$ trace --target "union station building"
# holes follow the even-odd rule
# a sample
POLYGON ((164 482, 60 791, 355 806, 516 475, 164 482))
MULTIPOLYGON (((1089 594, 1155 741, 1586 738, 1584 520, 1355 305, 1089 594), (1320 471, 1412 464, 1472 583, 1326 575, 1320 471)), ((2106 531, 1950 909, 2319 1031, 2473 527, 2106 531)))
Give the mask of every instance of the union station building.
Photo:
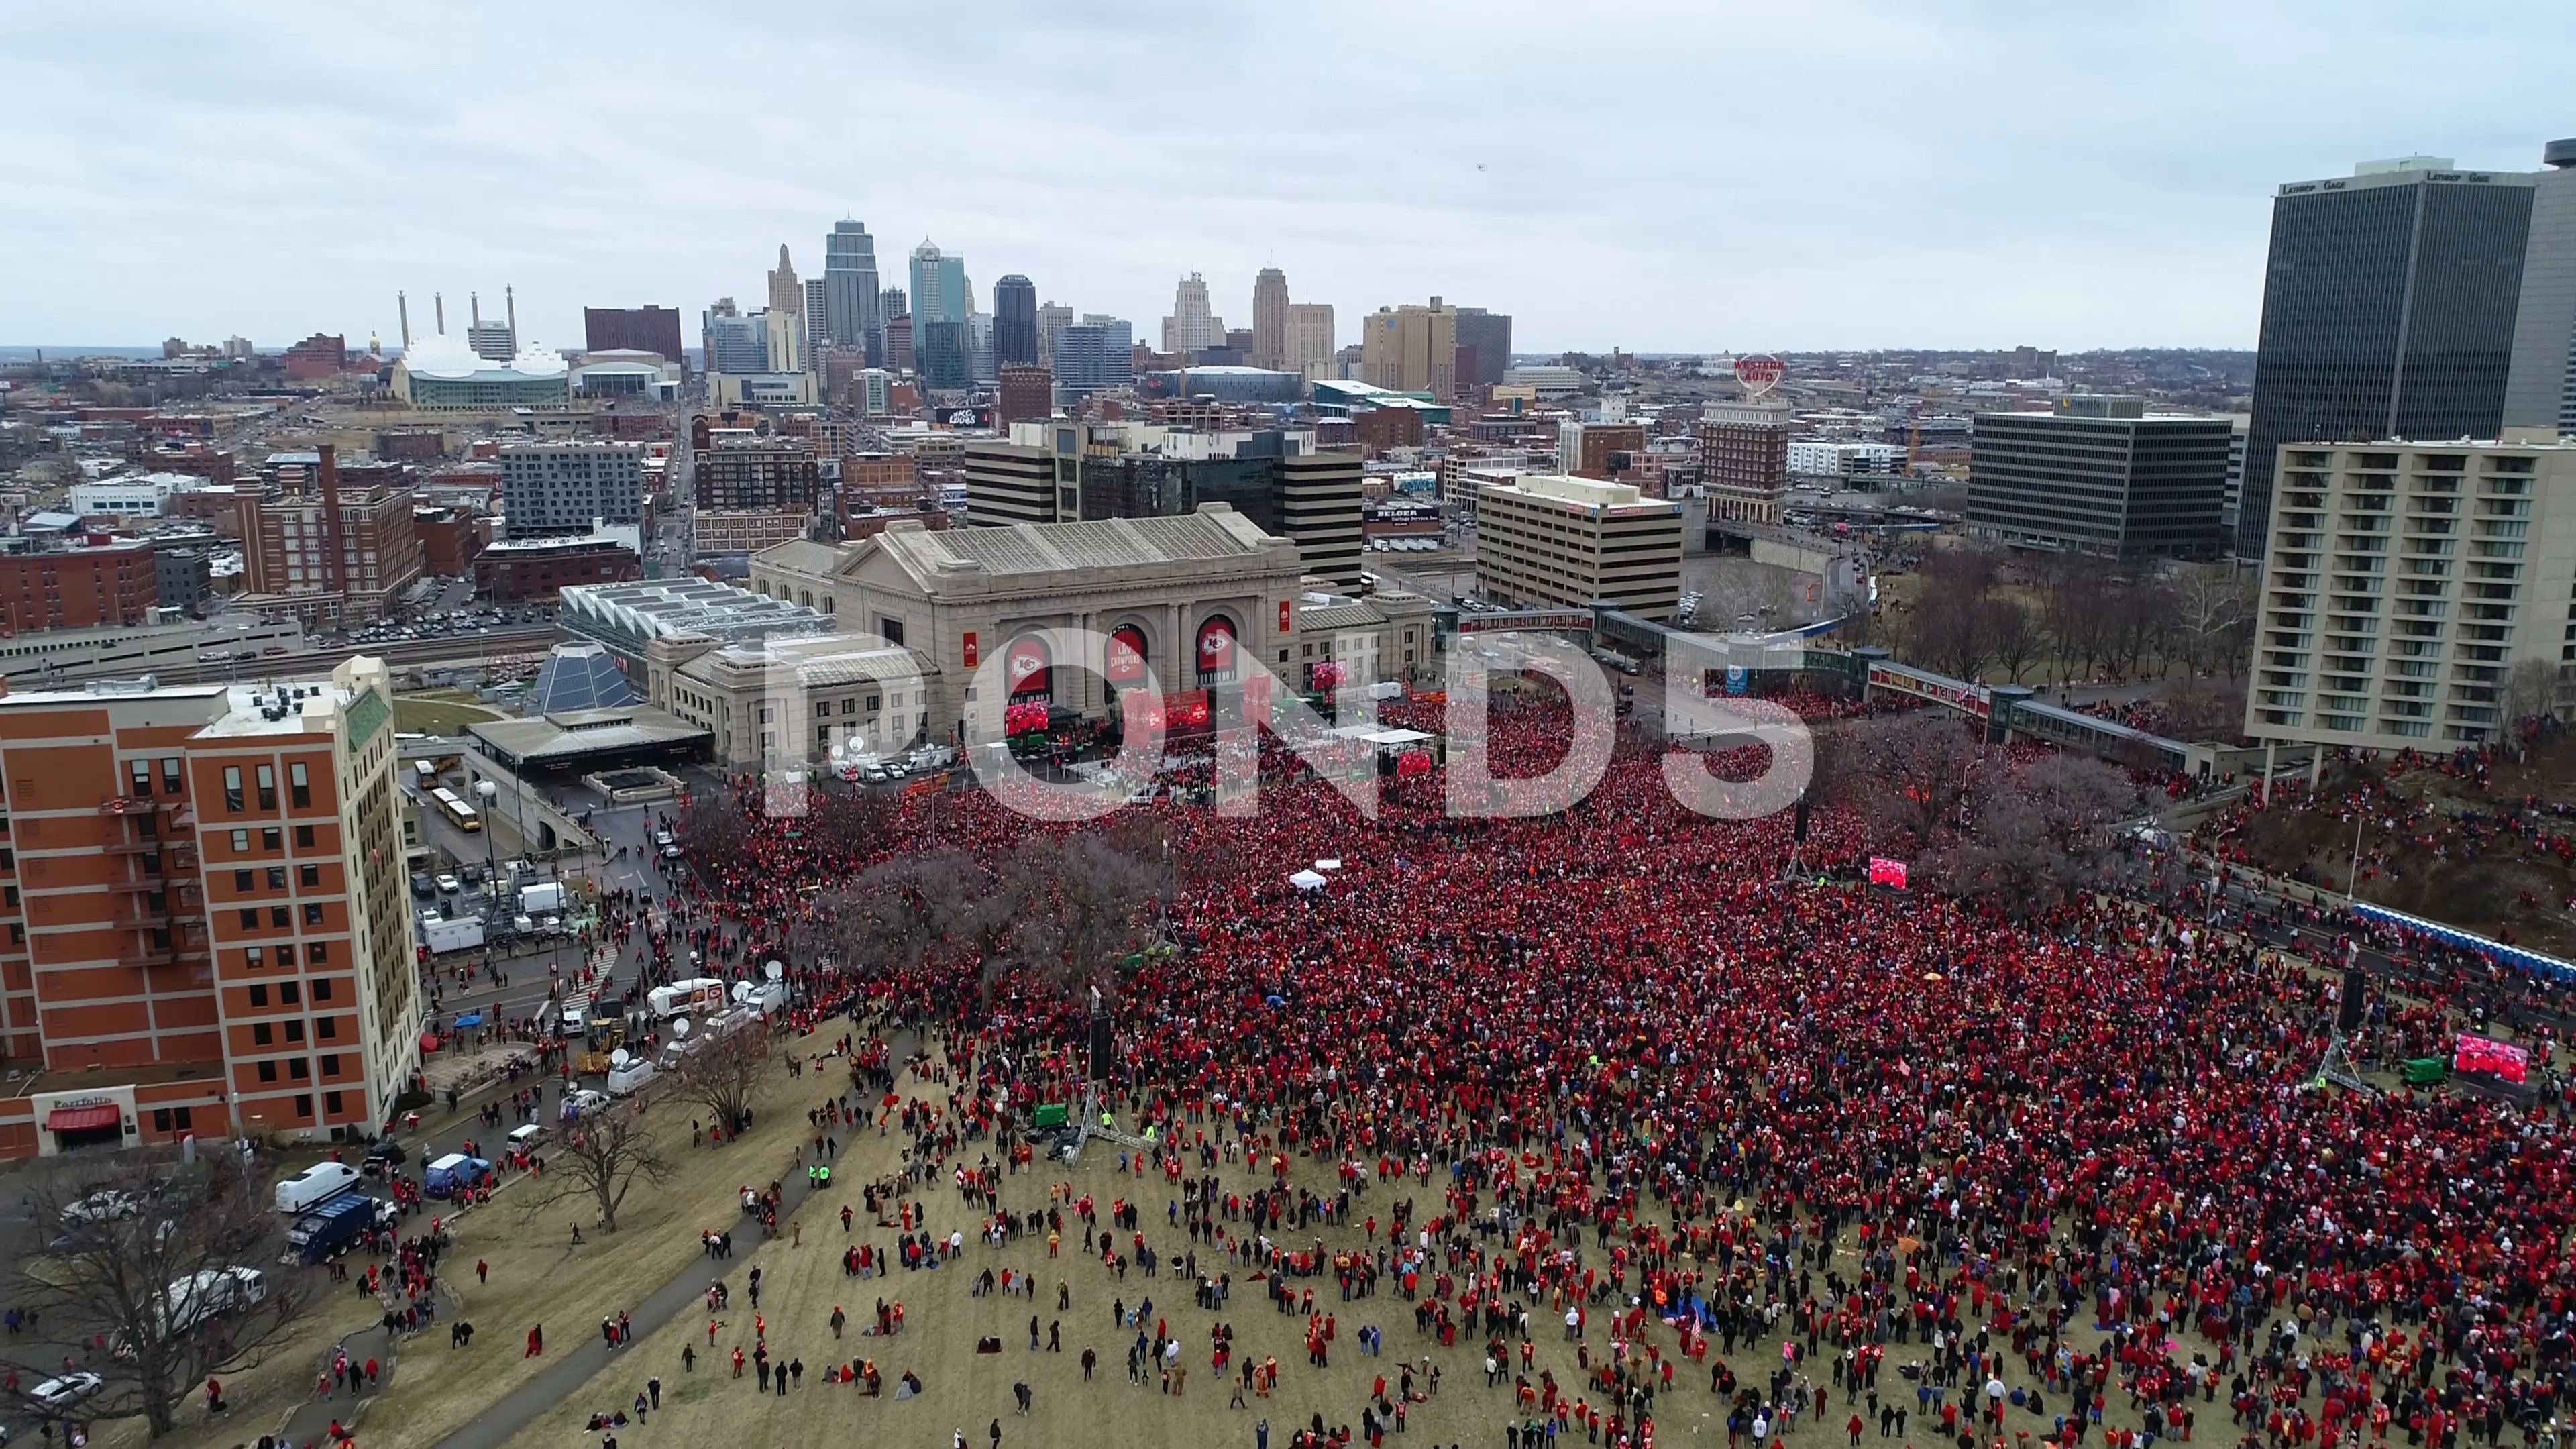
POLYGON ((1246 677, 1255 661, 1299 691, 1348 684, 1427 681, 1438 676, 1431 602, 1408 592, 1384 590, 1356 598, 1304 573, 1297 544, 1266 533, 1222 502, 1186 515, 929 530, 910 519, 843 545, 791 541, 752 557, 750 586, 759 594, 823 616, 837 632, 730 642, 686 631, 650 641, 644 653, 649 701, 712 732, 717 763, 749 768, 782 752, 809 760, 897 752, 919 743, 982 744, 968 713, 976 688, 1007 687, 1009 704, 1045 704, 1057 717, 1110 718, 1128 690, 1157 691, 1175 719, 1190 719, 1210 687, 1246 677), (1109 641, 1105 659, 1058 659, 1059 631, 1084 631, 1109 641))

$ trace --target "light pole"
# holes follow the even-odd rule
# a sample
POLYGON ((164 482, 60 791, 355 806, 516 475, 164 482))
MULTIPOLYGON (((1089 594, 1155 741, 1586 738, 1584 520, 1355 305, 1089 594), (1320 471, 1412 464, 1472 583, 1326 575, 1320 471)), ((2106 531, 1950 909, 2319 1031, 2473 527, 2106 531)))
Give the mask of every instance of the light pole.
POLYGON ((483 824, 487 847, 487 873, 486 884, 487 904, 497 883, 494 878, 497 872, 496 859, 494 853, 492 807, 499 787, 489 778, 477 781, 474 787, 483 804, 483 824))

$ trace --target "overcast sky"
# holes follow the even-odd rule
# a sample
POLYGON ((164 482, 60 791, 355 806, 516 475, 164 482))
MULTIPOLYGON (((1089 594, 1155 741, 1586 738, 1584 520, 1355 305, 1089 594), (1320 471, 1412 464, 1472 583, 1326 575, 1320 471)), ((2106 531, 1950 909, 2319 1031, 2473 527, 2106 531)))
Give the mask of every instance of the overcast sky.
POLYGON ((437 290, 460 328, 468 293, 516 286, 524 338, 578 346, 582 305, 676 305, 694 345, 698 311, 719 294, 756 306, 782 240, 803 276, 820 272, 824 231, 845 214, 870 226, 889 285, 922 238, 964 255, 982 307, 1001 274, 1028 274, 1042 298, 1130 317, 1151 340, 1182 273, 1203 271, 1228 322, 1248 326, 1254 272, 1281 266, 1296 300, 1332 302, 1344 343, 1364 311, 1434 295, 1515 315, 1515 349, 1729 350, 1891 346, 2252 345, 2273 187, 2348 171, 2354 160, 2429 151, 2478 168, 2536 169, 2545 139, 2576 134, 2576 46, 2557 3, 1991 5, 1900 0, 1620 3, 1077 0, 1074 4, 403 6, 0 4, 0 344, 138 344, 243 334, 272 349, 316 330, 395 341, 397 288, 424 332, 437 290))

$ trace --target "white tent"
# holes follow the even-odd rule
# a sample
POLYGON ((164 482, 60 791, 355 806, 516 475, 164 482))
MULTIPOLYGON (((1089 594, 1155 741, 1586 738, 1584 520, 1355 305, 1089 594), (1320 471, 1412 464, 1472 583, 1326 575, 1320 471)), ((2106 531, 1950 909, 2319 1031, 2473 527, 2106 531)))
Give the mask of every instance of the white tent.
POLYGON ((1327 882, 1326 877, 1312 870, 1301 870, 1288 877, 1289 883, 1301 890, 1313 890, 1322 888, 1327 882))

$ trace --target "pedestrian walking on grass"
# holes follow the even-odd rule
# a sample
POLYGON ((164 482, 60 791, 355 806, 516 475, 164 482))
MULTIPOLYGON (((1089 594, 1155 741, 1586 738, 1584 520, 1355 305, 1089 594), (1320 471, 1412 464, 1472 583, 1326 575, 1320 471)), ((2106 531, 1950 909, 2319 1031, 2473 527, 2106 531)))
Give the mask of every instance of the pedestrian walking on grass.
POLYGON ((543 1351, 542 1324, 538 1324, 531 1327, 527 1335, 524 1357, 541 1356, 543 1351))

